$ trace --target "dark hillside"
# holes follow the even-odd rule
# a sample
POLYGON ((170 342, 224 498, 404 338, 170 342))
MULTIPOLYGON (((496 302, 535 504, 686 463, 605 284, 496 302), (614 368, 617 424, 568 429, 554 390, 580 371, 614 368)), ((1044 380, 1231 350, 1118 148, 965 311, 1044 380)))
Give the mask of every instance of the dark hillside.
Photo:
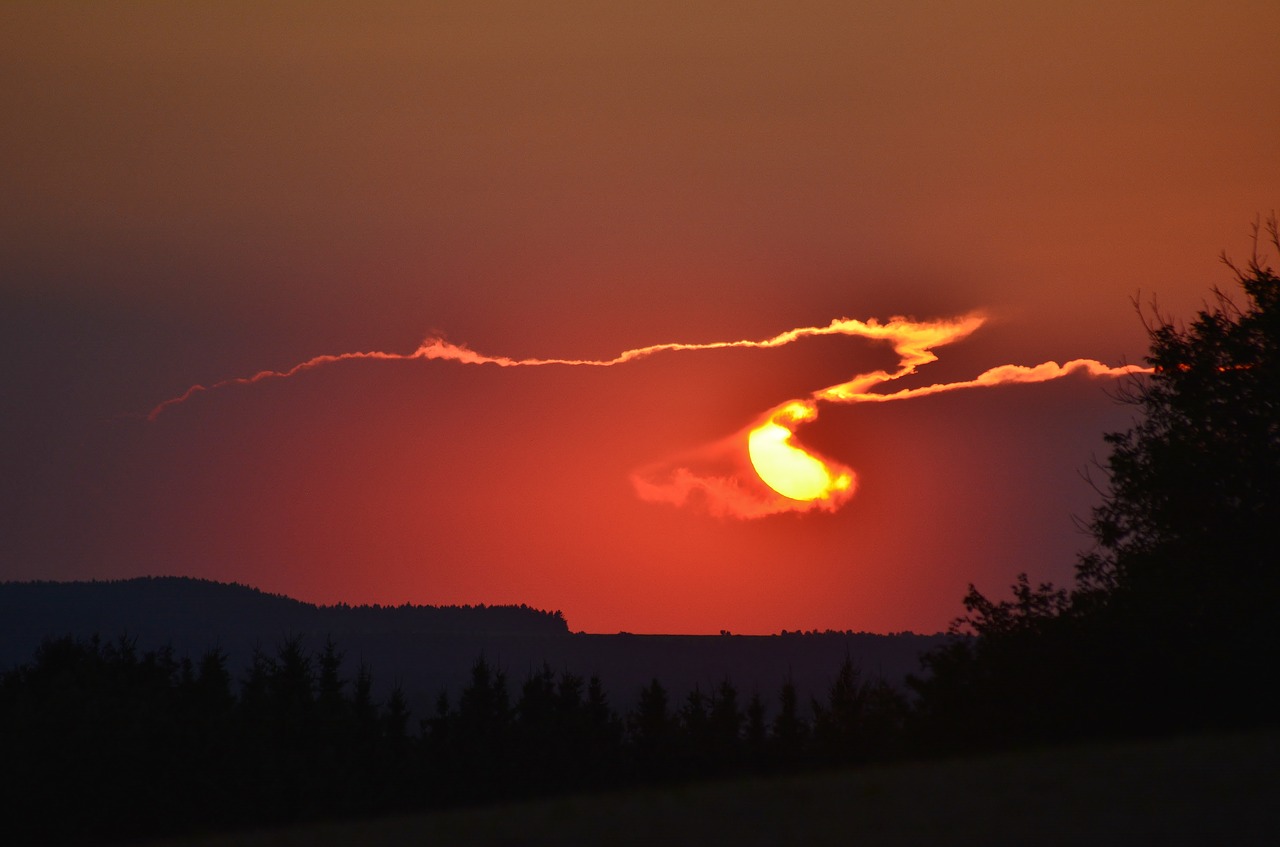
POLYGON ((521 606, 421 607, 320 607, 239 585, 183 578, 159 577, 107 582, 0 583, 0 671, 29 660, 44 637, 71 635, 85 639, 96 634, 109 641, 128 634, 142 650, 172 645, 176 656, 196 658, 211 646, 221 647, 234 674, 248 667, 255 647, 271 653, 288 637, 299 636, 305 648, 315 653, 331 637, 345 655, 349 675, 361 661, 371 668, 377 690, 385 693, 396 681, 402 685, 416 716, 426 716, 442 688, 455 695, 467 681, 474 660, 483 653, 516 684, 545 663, 557 671, 600 675, 616 708, 629 708, 641 687, 658 677, 677 698, 698 685, 706 693, 728 676, 748 697, 754 690, 771 699, 785 679, 791 678, 806 706, 810 696, 822 696, 841 662, 848 656, 869 676, 881 676, 895 684, 919 669, 919 654, 944 640, 940 635, 845 633, 839 632, 761 636, 704 636, 571 634, 562 616, 521 606))
POLYGON ((126 632, 142 641, 171 639, 174 644, 207 646, 249 633, 272 640, 277 634, 342 633, 455 634, 563 635, 568 632, 563 616, 522 606, 318 606, 242 585, 179 577, 146 577, 117 581, 0 583, 0 642, 4 645, 0 663, 16 659, 7 651, 22 648, 44 636, 94 632, 111 637, 126 632))

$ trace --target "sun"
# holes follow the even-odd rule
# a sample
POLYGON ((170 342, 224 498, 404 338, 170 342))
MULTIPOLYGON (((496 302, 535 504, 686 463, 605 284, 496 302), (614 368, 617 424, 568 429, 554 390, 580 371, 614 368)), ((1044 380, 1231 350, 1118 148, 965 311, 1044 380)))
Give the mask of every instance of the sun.
POLYGON ((852 473, 847 471, 833 471, 825 462, 789 442, 794 432, 783 422, 795 424, 809 420, 816 416, 816 410, 804 403, 790 403, 771 416, 767 421, 750 431, 748 438, 748 454, 752 464, 762 481, 780 495, 798 501, 810 501, 826 499, 840 492, 848 492, 853 482, 852 473))

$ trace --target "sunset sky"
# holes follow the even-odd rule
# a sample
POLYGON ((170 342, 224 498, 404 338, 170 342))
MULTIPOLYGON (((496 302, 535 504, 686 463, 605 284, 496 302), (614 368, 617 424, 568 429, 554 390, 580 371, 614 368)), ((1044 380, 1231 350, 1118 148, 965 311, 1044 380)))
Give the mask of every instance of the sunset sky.
POLYGON ((736 513, 702 491, 680 505, 647 495, 644 483, 699 473, 773 503, 744 463, 747 432, 780 405, 901 362, 885 340, 833 333, 769 347, 699 349, 716 342, 759 341, 838 320, 984 321, 884 391, 971 379, 993 367, 1086 359, 1140 364, 1147 338, 1130 300, 1156 298, 1163 313, 1189 318, 1215 286, 1232 286, 1218 253, 1248 258, 1250 222, 1280 205, 1280 6, 1271 0, 1218 3, 1008 2, 548 3, 3 3, 0 16, 0 579, 78 579, 170 574, 234 581, 316 602, 517 603, 562 610, 574 631, 771 633, 782 629, 941 630, 958 614, 968 582, 997 595, 1023 570, 1034 580, 1069 581, 1076 554, 1090 544, 1074 523, 1098 498, 1082 474, 1135 412, 1113 400, 1117 379, 1074 374, 1051 382, 976 388, 882 403, 822 403, 797 442, 853 472, 857 482, 830 507, 736 513), (604 361, 649 345, 688 345, 612 365, 511 367, 411 356, 430 337, 494 358, 604 361), (195 386, 289 368, 318 356, 374 351, 398 355, 327 363, 286 378, 199 392, 148 420, 149 411, 195 386))

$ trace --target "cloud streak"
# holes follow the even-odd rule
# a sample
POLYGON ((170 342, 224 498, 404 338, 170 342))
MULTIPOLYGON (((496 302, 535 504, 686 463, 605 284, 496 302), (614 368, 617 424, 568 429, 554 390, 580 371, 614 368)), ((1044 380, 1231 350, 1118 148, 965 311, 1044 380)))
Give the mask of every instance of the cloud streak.
POLYGON ((390 361, 421 360, 504 367, 613 367, 660 354, 748 348, 763 349, 778 348, 809 338, 825 336, 859 337, 890 344, 899 359, 896 369, 856 373, 846 381, 821 388, 770 409, 737 434, 683 457, 639 470, 632 475, 633 488, 642 500, 684 507, 695 505, 716 516, 750 519, 786 512, 801 512, 817 509, 834 511, 852 497, 857 487, 855 472, 835 460, 806 452, 791 440, 798 428, 815 419, 822 404, 885 403, 974 388, 1046 382, 1077 373, 1103 378, 1150 373, 1152 369, 1134 365, 1110 366, 1092 359, 1075 359, 1062 364, 1051 361, 1031 366, 1012 364, 995 366, 970 379, 885 391, 876 389, 913 374, 938 359, 937 348, 963 340, 980 328, 986 319, 979 313, 925 322, 897 316, 885 321, 838 318, 826 325, 790 329, 768 338, 696 343, 667 342, 626 350, 609 359, 519 358, 487 355, 439 337, 429 337, 410 353, 371 351, 320 355, 283 370, 263 370, 249 376, 229 378, 207 385, 197 384, 153 407, 146 417, 153 422, 169 409, 206 392, 290 377, 331 364, 356 360, 390 361), (766 426, 792 455, 800 456, 811 468, 816 460, 827 470, 832 485, 808 499, 795 499, 777 492, 756 473, 746 452, 750 434, 766 426))
MULTIPOLYGON (((530 358, 518 359, 479 353, 463 345, 452 343, 440 337, 428 337, 411 353, 373 351, 318 355, 284 370, 262 370, 250 376, 229 378, 207 385, 195 384, 179 395, 160 402, 147 415, 148 420, 154 421, 169 408, 184 403, 200 393, 276 379, 288 378, 326 365, 355 360, 394 361, 415 360, 442 360, 471 365, 494 365, 500 367, 584 366, 589 367, 612 367, 662 353, 747 348, 765 349, 781 347, 805 338, 840 335, 892 340, 900 355, 919 365, 936 359, 923 344, 928 338, 928 332, 919 332, 919 339, 902 337, 903 318, 894 318, 885 324, 842 317, 825 326, 790 329, 766 339, 697 343, 661 343, 627 350, 610 359, 530 358)), ((969 326, 970 321, 977 321, 962 333, 966 336, 981 323, 981 318, 971 317, 954 322, 938 322, 934 324, 904 324, 911 326, 969 326)))

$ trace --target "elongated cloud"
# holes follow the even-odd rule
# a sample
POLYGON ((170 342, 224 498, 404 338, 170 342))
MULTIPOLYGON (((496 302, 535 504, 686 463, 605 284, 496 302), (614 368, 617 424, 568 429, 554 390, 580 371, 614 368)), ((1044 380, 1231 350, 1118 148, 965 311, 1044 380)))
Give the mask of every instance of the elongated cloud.
POLYGON ((840 318, 825 326, 795 328, 764 339, 693 343, 668 342, 626 350, 611 359, 525 358, 486 355, 438 337, 429 337, 410 353, 374 351, 319 355, 284 370, 266 370, 205 385, 194 385, 179 395, 157 404, 147 416, 153 422, 169 408, 185 402, 201 392, 291 377, 322 366, 350 360, 437 360, 502 367, 613 367, 658 354, 744 348, 778 348, 807 338, 840 335, 889 343, 899 359, 896 369, 854 374, 849 380, 819 389, 768 410, 740 432, 676 460, 670 460, 636 471, 631 478, 637 495, 643 500, 681 506, 697 505, 714 515, 750 519, 783 512, 838 509, 857 489, 856 472, 835 460, 810 453, 792 442, 796 429, 815 419, 822 403, 847 404, 904 400, 952 391, 1009 384, 1048 382, 1078 372, 1110 378, 1152 371, 1134 364, 1115 367, 1090 359, 1077 359, 1061 364, 1051 361, 1032 366, 1008 364, 990 368, 972 379, 905 388, 895 391, 876 390, 939 359, 936 349, 968 337, 985 322, 982 315, 973 314, 951 319, 919 321, 897 316, 885 322, 840 318))
POLYGON ((921 364, 937 359, 928 348, 969 334, 981 324, 982 318, 973 316, 950 322, 942 321, 931 324, 917 324, 895 317, 885 324, 846 318, 834 320, 826 327, 805 327, 788 330, 766 339, 700 343, 663 343, 626 350, 611 359, 528 358, 520 359, 482 354, 439 337, 428 337, 411 353, 372 351, 319 355, 281 371, 264 370, 250 376, 229 378, 207 385, 195 384, 179 395, 159 403, 148 414, 148 420, 154 421, 168 408, 182 403, 203 392, 275 379, 288 378, 324 365, 353 360, 447 360, 464 364, 508 367, 571 366, 611 367, 666 352, 699 351, 739 348, 777 348, 808 337, 840 335, 890 340, 904 361, 921 364))

